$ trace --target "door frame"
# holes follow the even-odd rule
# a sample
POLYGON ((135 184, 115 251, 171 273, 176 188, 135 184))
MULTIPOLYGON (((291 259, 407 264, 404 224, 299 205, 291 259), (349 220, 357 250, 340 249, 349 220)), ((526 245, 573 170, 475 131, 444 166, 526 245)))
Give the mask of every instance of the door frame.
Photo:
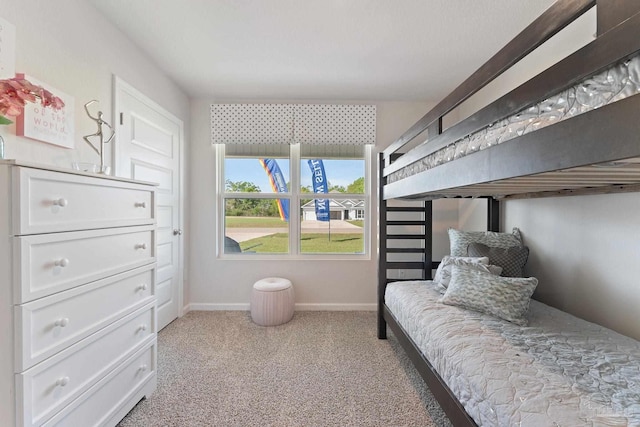
MULTIPOLYGON (((120 124, 120 116, 119 114, 121 101, 118 96, 120 90, 126 92, 140 102, 179 125, 179 136, 178 147, 179 165, 178 178, 179 204, 178 209, 179 223, 178 228, 184 231, 184 207, 185 181, 184 176, 185 166, 184 143, 184 125, 183 121, 152 100, 141 92, 118 76, 113 74, 112 94, 113 104, 113 116, 114 128, 117 129, 120 124)), ((177 275, 178 297, 177 301, 178 305, 178 318, 182 317, 185 313, 184 300, 184 242, 187 233, 183 233, 178 243, 178 267, 177 275)), ((112 169, 115 175, 119 171, 118 157, 117 130, 116 137, 111 147, 112 163, 112 169)))

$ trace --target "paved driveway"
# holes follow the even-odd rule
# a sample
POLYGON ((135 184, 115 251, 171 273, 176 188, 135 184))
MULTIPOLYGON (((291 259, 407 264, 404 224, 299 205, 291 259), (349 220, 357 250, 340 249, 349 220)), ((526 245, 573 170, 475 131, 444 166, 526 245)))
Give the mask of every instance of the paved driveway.
MULTIPOLYGON (((341 220, 334 220, 330 221, 330 226, 328 222, 314 221, 307 220, 301 223, 302 233, 314 233, 329 232, 329 225, 331 233, 359 233, 364 232, 362 228, 341 220)), ((242 242, 253 239, 277 233, 287 233, 289 228, 227 228, 226 235, 238 242, 242 242)))

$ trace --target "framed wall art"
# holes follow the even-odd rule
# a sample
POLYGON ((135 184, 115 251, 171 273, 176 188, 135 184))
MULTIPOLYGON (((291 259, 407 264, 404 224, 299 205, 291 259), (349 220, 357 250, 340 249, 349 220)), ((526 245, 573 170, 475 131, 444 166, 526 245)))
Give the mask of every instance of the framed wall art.
POLYGON ((51 107, 44 107, 39 103, 27 103, 24 108, 23 114, 17 117, 16 124, 16 135, 25 137, 45 142, 67 148, 74 148, 74 98, 49 85, 30 76, 23 74, 15 74, 19 78, 24 78, 36 85, 41 86, 61 98, 65 105, 61 110, 55 110, 51 107))

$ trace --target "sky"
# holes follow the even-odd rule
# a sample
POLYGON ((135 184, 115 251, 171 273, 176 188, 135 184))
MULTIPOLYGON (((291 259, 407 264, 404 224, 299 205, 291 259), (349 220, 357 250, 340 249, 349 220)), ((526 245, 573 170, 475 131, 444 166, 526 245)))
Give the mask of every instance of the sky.
MULTIPOLYGON (((235 182, 242 181, 246 181, 251 182, 259 186, 263 192, 272 192, 267 175, 260 163, 257 159, 225 159, 225 180, 230 180, 235 182)), ((364 160, 323 160, 327 180, 333 185, 340 185, 346 187, 356 179, 364 176, 364 160)), ((312 185, 311 172, 306 160, 303 160, 301 166, 301 185, 308 186, 312 185)), ((285 176, 286 182, 290 181, 289 175, 290 171, 288 159, 277 159, 278 165, 285 176)))

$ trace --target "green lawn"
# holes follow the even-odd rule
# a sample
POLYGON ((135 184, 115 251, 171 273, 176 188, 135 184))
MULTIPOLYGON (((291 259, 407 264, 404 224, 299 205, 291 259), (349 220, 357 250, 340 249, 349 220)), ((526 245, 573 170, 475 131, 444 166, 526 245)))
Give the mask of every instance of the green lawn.
POLYGON ((227 216, 225 219, 225 224, 227 228, 283 228, 281 227, 287 228, 289 225, 278 217, 237 217, 227 216))
POLYGON ((362 228, 364 225, 364 220, 347 220, 346 222, 350 223, 351 224, 362 228))
MULTIPOLYGON (((363 244, 363 237, 362 233, 351 233, 349 234, 337 233, 331 235, 330 241, 327 234, 315 233, 304 233, 301 238, 301 249, 302 253, 361 253, 364 251, 363 244)), ((288 252, 288 244, 289 236, 285 233, 277 233, 275 234, 245 241, 240 243, 242 250, 251 252, 262 253, 284 253, 288 252)))

